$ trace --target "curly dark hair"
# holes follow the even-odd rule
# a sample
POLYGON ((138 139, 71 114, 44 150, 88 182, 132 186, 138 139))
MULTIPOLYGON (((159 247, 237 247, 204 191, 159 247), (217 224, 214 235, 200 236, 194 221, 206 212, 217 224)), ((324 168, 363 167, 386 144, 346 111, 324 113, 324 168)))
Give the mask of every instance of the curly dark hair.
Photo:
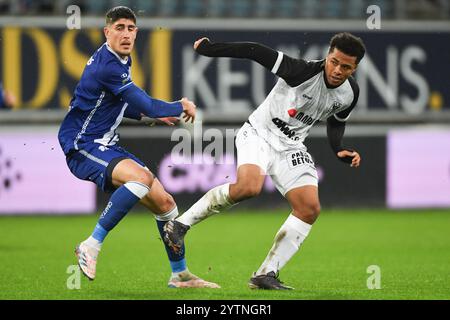
POLYGON ((355 36, 350 33, 346 32, 342 32, 335 35, 331 38, 330 43, 329 54, 336 48, 346 54, 350 56, 355 56, 357 65, 361 61, 365 54, 366 49, 364 44, 361 38, 355 36))

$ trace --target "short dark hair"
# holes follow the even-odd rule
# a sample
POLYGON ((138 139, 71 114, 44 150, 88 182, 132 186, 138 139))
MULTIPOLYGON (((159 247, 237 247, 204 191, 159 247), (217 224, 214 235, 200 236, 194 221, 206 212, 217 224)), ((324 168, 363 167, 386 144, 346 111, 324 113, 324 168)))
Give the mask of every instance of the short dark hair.
POLYGON ((110 9, 106 14, 106 23, 107 25, 115 23, 117 20, 122 19, 122 18, 132 20, 136 25, 136 16, 134 12, 129 8, 125 6, 117 6, 115 7, 110 9))
POLYGON ((355 36, 347 32, 342 32, 344 33, 339 33, 335 35, 331 38, 330 43, 329 54, 336 48, 341 51, 347 55, 356 57, 356 62, 357 64, 361 61, 365 54, 366 49, 364 44, 361 38, 355 36))

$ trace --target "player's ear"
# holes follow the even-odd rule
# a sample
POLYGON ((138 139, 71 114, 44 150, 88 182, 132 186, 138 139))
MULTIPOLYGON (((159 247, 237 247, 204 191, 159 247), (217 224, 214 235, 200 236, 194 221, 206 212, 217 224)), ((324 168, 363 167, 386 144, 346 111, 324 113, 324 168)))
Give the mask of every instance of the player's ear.
POLYGON ((107 39, 109 34, 109 30, 108 26, 105 26, 104 29, 104 34, 107 39))

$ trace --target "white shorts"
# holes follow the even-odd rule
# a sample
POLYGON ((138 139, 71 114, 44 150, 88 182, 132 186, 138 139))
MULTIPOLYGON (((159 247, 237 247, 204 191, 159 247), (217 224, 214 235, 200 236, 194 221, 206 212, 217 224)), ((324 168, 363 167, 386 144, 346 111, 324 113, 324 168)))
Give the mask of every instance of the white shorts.
POLYGON ((311 156, 306 150, 297 149, 292 149, 283 152, 279 152, 273 149, 263 138, 259 136, 254 128, 249 123, 245 123, 241 128, 236 136, 237 162, 238 167, 244 164, 253 164, 260 167, 263 174, 271 176, 272 180, 276 187, 283 196, 289 191, 295 188, 309 185, 318 186, 318 178, 314 163, 311 156))

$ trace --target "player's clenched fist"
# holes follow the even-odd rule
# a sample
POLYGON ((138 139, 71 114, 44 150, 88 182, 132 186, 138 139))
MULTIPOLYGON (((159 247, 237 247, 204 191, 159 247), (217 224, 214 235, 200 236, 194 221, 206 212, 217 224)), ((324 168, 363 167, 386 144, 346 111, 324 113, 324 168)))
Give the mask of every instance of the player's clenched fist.
POLYGON ((358 152, 354 151, 344 150, 339 152, 338 151, 337 156, 340 158, 350 157, 352 159, 351 163, 351 167, 359 167, 361 159, 361 158, 358 152))
POLYGON ((193 45, 194 50, 197 50, 198 47, 203 40, 211 41, 208 38, 204 37, 202 38, 201 38, 194 42, 194 47, 193 45))
POLYGON ((192 124, 194 121, 196 112, 196 108, 195 104, 191 101, 184 97, 180 100, 180 101, 182 105, 184 114, 183 117, 186 123, 187 122, 190 120, 192 124))

